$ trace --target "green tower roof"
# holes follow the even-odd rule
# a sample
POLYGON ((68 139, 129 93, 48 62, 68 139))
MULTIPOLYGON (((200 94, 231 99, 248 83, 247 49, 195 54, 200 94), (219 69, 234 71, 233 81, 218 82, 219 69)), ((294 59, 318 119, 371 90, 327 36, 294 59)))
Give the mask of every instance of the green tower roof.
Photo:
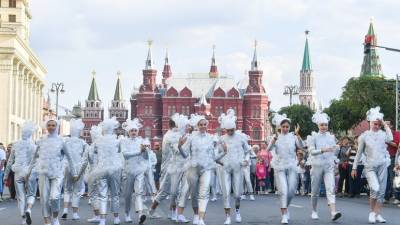
POLYGON ((382 68, 377 50, 373 45, 377 45, 377 36, 375 35, 373 23, 371 20, 369 27, 368 32, 365 37, 364 46, 364 55, 363 62, 360 74, 360 76, 378 76, 382 77, 383 75, 382 68), (372 46, 367 47, 367 44, 371 44, 372 46))
POLYGON ((121 101, 123 100, 122 87, 121 81, 120 78, 120 72, 118 72, 118 76, 116 86, 114 97, 114 101, 121 101))
MULTIPOLYGON (((310 57, 308 42, 308 38, 306 38, 306 41, 304 50, 303 61, 301 71, 311 71, 312 69, 310 57)), ((307 35, 307 32, 306 33, 307 35)))
POLYGON ((99 94, 98 94, 96 82, 95 77, 95 72, 91 73, 93 74, 92 80, 89 93, 88 100, 93 101, 100 101, 99 94))

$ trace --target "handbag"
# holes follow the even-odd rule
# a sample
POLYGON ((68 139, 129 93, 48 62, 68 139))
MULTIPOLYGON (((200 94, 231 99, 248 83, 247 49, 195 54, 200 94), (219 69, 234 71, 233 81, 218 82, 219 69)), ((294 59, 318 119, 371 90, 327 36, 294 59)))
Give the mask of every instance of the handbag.
POLYGON ((393 187, 396 189, 400 189, 400 174, 398 173, 396 173, 396 177, 395 175, 393 182, 393 187))

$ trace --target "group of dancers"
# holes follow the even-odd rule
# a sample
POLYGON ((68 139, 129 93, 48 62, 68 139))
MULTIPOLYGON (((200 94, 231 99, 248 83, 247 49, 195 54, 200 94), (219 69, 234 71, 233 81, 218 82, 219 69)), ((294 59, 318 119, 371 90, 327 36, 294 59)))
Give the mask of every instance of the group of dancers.
MULTIPOLYGON (((236 129, 236 116, 232 108, 218 118, 221 127, 225 133, 220 136, 208 133, 208 121, 204 116, 193 114, 189 117, 179 114, 173 115, 169 122, 169 129, 163 137, 162 146, 161 180, 160 189, 156 189, 153 176, 153 166, 156 159, 150 145, 150 141, 139 136, 139 131, 142 126, 137 118, 125 122, 122 126, 127 132, 127 137, 117 137, 113 131, 120 126, 116 118, 106 119, 97 126, 92 126, 90 131, 92 142, 90 146, 80 138, 84 125, 81 120, 71 120, 70 137, 63 138, 58 135, 59 121, 49 119, 45 124, 48 133, 35 143, 31 137, 38 127, 31 122, 25 123, 22 129, 22 140, 13 144, 11 155, 6 167, 4 180, 8 178, 10 170, 14 171, 19 213, 22 219, 22 224, 32 224, 31 212, 35 199, 37 185, 39 186, 41 207, 45 225, 60 225, 59 219, 62 191, 64 186, 62 219, 68 219, 68 208, 72 207, 72 220, 79 220, 79 203, 85 179, 88 185, 90 200, 94 215, 88 222, 105 225, 109 200, 114 224, 120 224, 120 195, 125 199, 125 222, 132 222, 131 203, 134 196, 134 205, 138 223, 143 224, 147 218, 158 218, 156 210, 160 203, 169 196, 170 219, 180 223, 191 222, 183 216, 186 200, 190 199, 193 210, 193 224, 205 225, 206 210, 210 195, 210 191, 218 178, 222 190, 225 225, 231 224, 231 208, 234 207, 235 222, 241 222, 240 203, 244 182, 249 192, 253 190, 251 186, 250 178, 246 176, 252 152, 247 135, 236 129), (143 202, 146 191, 154 195, 149 210, 145 213, 143 202)), ((324 182, 331 218, 334 222, 343 216, 336 208, 335 193, 335 170, 339 149, 335 136, 328 131, 329 118, 327 114, 318 112, 312 116, 312 121, 318 125, 318 132, 313 132, 304 142, 299 135, 300 127, 296 125, 294 132, 290 132, 291 120, 284 115, 275 114, 272 120, 278 131, 270 140, 267 148, 273 155, 271 165, 274 170, 277 188, 280 200, 281 224, 287 224, 290 220, 289 207, 298 185, 296 152, 299 150, 308 151, 311 168, 311 218, 315 220, 319 219, 317 204, 320 191, 320 184, 324 182)), ((380 108, 376 107, 367 111, 367 118, 370 123, 370 130, 364 132, 359 138, 359 146, 353 166, 352 176, 357 176, 357 166, 362 156, 365 157, 365 170, 370 189, 370 208, 369 223, 386 222, 380 213, 386 186, 387 170, 390 160, 385 145, 393 139, 391 131, 384 121, 380 108)))

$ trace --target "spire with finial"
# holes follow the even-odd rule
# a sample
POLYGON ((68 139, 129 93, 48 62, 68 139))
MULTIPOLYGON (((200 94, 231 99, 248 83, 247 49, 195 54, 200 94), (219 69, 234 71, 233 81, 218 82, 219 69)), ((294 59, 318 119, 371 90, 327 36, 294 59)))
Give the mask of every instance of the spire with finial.
POLYGON ((310 56, 308 42, 308 35, 310 32, 311 31, 307 30, 305 32, 306 39, 304 51, 303 58, 302 66, 301 71, 304 72, 310 71, 312 70, 310 56))
POLYGON ((169 58, 168 49, 166 49, 165 62, 162 74, 162 83, 165 88, 166 86, 166 80, 172 76, 171 67, 169 63, 169 58))
POLYGON ((147 70, 153 69, 153 65, 152 54, 151 49, 153 41, 152 40, 148 40, 148 53, 146 61, 145 68, 147 70))
POLYGON ((373 17, 371 17, 369 26, 367 34, 365 35, 364 44, 364 57, 362 66, 360 74, 360 76, 383 76, 382 68, 377 50, 375 46, 377 45, 377 37, 374 30, 374 24, 373 26, 374 21, 373 17))
POLYGON ((123 101, 122 85, 121 82, 121 73, 119 70, 117 73, 117 80, 115 92, 114 97, 114 101, 123 101))
POLYGON ((94 69, 92 72, 92 80, 90 88, 89 95, 87 100, 92 101, 100 101, 100 99, 98 93, 96 81, 95 79, 96 75, 96 71, 94 69))
POLYGON ((251 70, 254 71, 255 71, 259 70, 259 63, 257 57, 257 40, 255 40, 254 43, 254 50, 253 59, 251 63, 251 70))
POLYGON ((214 44, 213 47, 213 52, 212 57, 210 70, 209 74, 210 78, 214 78, 218 77, 218 69, 216 64, 215 51, 216 46, 214 44))

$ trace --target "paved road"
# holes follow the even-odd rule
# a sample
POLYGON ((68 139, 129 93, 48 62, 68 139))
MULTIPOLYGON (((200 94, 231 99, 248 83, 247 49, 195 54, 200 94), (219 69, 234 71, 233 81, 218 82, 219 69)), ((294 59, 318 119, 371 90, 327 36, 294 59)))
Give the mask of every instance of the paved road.
MULTIPOLYGON (((352 224, 367 224, 368 209, 367 198, 365 197, 358 199, 341 198, 337 200, 338 209, 343 212, 343 218, 334 223, 331 222, 325 198, 320 200, 320 210, 319 214, 321 219, 313 222, 310 218, 310 206, 308 197, 304 197, 296 196, 290 209, 291 213, 291 224, 296 224, 303 225, 309 224, 313 225, 322 224, 352 224)), ((242 207, 241 212, 243 220, 242 225, 253 225, 280 224, 280 216, 278 208, 278 200, 276 195, 271 194, 264 196, 256 196, 256 201, 242 201, 242 207)), ((5 201, 0 204, 0 225, 20 225, 20 220, 17 215, 16 201, 5 201)), ((206 222, 207 225, 222 225, 224 221, 222 203, 220 199, 216 202, 210 202, 208 206, 206 222)), ((81 221, 73 221, 71 220, 61 221, 61 225, 80 225, 87 224, 86 219, 92 216, 90 211, 90 207, 87 203, 87 199, 83 199, 80 215, 81 221)), ((388 220, 388 224, 400 224, 400 208, 396 206, 386 205, 383 211, 383 216, 388 220)), ((168 202, 163 202, 160 206, 157 212, 164 217, 160 219, 147 220, 145 224, 153 225, 157 224, 168 225, 177 223, 169 221, 166 217, 168 211, 166 206, 168 202)), ((43 225, 40 210, 40 205, 36 204, 33 210, 33 215, 34 225, 43 225)), ((184 214, 189 218, 192 216, 192 210, 188 208, 184 214)), ((110 217, 107 224, 113 224, 110 217)), ((121 218, 123 225, 123 214, 121 218)), ((146 205, 151 204, 148 201, 146 205)), ((232 215, 232 223, 234 221, 232 215)))

